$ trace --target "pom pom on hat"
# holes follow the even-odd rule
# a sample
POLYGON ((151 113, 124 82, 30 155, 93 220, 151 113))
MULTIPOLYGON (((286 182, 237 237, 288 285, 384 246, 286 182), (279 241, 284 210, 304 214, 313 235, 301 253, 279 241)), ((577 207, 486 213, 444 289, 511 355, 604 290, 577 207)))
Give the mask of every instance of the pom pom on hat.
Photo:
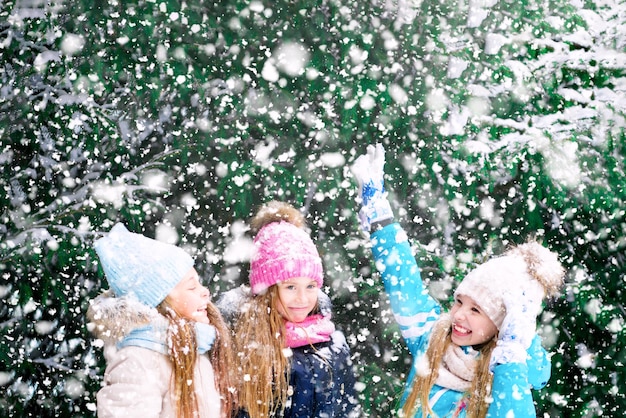
POLYGON ((194 264, 192 257, 179 247, 152 239, 136 233, 129 232, 123 224, 117 223, 107 235, 95 241, 94 246, 99 257, 108 282, 115 295, 119 297, 128 295, 151 307, 155 307, 162 302, 165 298, 181 280, 194 264))
POLYGON ((316 247, 307 232, 303 229, 304 223, 303 216, 289 204, 282 202, 271 202, 260 209, 258 213, 251 222, 253 229, 259 231, 254 239, 254 248, 250 264, 250 281, 251 291, 255 294, 260 294, 275 284, 295 277, 306 277, 316 281, 320 288, 323 283, 323 271, 322 262, 316 247))
POLYGON ((565 271, 558 259, 557 255, 536 242, 530 242, 518 246, 510 250, 507 254, 514 255, 520 255, 525 261, 530 275, 540 283, 544 290, 545 295, 548 297, 557 296, 563 284, 565 271))
POLYGON ((499 329, 502 325, 506 312, 503 297, 507 297, 524 304, 527 308, 527 313, 536 317, 541 310, 542 301, 547 297, 556 296, 563 283, 565 271, 558 259, 557 255, 533 240, 531 242, 514 247, 500 256, 492 259, 480 265, 466 276, 456 289, 455 295, 461 294, 471 297, 483 310, 499 329))

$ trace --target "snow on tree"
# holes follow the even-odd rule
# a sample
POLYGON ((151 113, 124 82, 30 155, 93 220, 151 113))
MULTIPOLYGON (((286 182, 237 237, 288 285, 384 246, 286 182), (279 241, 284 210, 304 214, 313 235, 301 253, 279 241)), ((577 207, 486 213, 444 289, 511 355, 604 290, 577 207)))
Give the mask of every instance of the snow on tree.
POLYGON ((267 199, 284 199, 302 207, 324 260, 326 289, 335 303, 336 321, 346 334, 357 364, 362 401, 371 416, 392 417, 410 364, 356 221, 355 187, 346 168, 370 143, 383 142, 387 150, 387 180, 395 212, 415 243, 416 256, 434 295, 445 304, 454 285, 478 261, 534 234, 560 255, 569 272, 564 295, 547 307, 540 326, 545 345, 554 352, 552 382, 535 397, 538 411, 545 416, 623 416, 626 409, 623 369, 626 313, 624 306, 624 154, 626 4, 614 1, 366 1, 229 1, 219 2, 134 0, 121 2, 7 0, 0 5, 0 159, 3 210, 0 231, 0 317, 2 344, 0 351, 0 410, 4 416, 95 416, 95 395, 103 374, 103 356, 84 319, 87 303, 106 284, 92 247, 93 239, 120 220, 130 228, 182 246, 196 258, 199 270, 215 295, 246 281, 247 218, 267 199))

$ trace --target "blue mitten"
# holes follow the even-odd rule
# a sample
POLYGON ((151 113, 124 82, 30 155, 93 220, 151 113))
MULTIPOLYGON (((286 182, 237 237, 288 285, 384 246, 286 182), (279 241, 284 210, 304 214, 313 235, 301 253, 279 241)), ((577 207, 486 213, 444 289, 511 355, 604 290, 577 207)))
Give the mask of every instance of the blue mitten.
POLYGON ((393 214, 384 186, 384 175, 385 153, 384 149, 380 143, 375 146, 371 145, 367 146, 367 153, 359 156, 351 167, 351 170, 359 186, 357 202, 361 202, 362 206, 359 212, 359 218, 362 231, 369 232, 372 223, 379 222, 393 218, 393 214))
POLYGON ((503 302, 506 309, 506 314, 500 329, 497 344, 492 353, 490 361, 491 372, 497 364, 512 363, 521 363, 526 364, 527 356, 527 351, 531 344, 536 333, 536 318, 537 312, 530 312, 530 306, 534 305, 527 299, 526 294, 516 298, 510 294, 503 296, 503 302))

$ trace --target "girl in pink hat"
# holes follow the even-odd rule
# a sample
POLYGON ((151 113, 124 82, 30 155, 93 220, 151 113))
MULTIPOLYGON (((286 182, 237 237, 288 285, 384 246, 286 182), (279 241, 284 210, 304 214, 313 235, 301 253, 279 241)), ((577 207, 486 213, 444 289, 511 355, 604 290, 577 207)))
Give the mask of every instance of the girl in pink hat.
POLYGON ((430 296, 423 282, 406 233, 395 220, 384 187, 384 149, 379 145, 375 147, 370 145, 367 154, 358 157, 351 170, 359 184, 358 198, 362 206, 359 212, 361 227, 369 236, 376 266, 380 273, 396 320, 413 358, 413 362, 401 402, 401 416, 409 418, 436 417, 461 417, 536 418, 531 390, 544 387, 550 376, 550 360, 536 333, 536 319, 541 310, 544 298, 555 295, 563 282, 564 270, 555 254, 536 242, 522 244, 478 266, 465 277, 454 292, 454 302, 449 312, 443 312, 439 303, 430 296))
POLYGON ((305 227, 304 216, 288 203, 274 201, 262 206, 251 222, 251 230, 256 233, 249 274, 250 288, 232 290, 226 293, 217 305, 221 308, 236 306, 236 311, 229 314, 234 317, 234 342, 240 378, 238 392, 241 409, 239 417, 282 417, 286 418, 305 417, 347 418, 361 416, 355 388, 355 378, 348 345, 342 333, 336 329, 331 319, 330 300, 320 289, 323 282, 323 271, 321 258, 305 227))

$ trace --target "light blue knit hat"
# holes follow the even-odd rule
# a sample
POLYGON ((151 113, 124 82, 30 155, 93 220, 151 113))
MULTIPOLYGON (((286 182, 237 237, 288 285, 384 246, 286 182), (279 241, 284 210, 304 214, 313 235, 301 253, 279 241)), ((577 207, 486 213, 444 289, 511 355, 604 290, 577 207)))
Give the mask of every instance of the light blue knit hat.
POLYGON ((171 291, 194 265, 192 257, 179 247, 152 239, 146 237, 140 234, 129 232, 123 224, 117 223, 107 235, 95 241, 94 246, 99 257, 109 285, 116 296, 133 296, 141 302, 151 307, 156 307, 171 291))

